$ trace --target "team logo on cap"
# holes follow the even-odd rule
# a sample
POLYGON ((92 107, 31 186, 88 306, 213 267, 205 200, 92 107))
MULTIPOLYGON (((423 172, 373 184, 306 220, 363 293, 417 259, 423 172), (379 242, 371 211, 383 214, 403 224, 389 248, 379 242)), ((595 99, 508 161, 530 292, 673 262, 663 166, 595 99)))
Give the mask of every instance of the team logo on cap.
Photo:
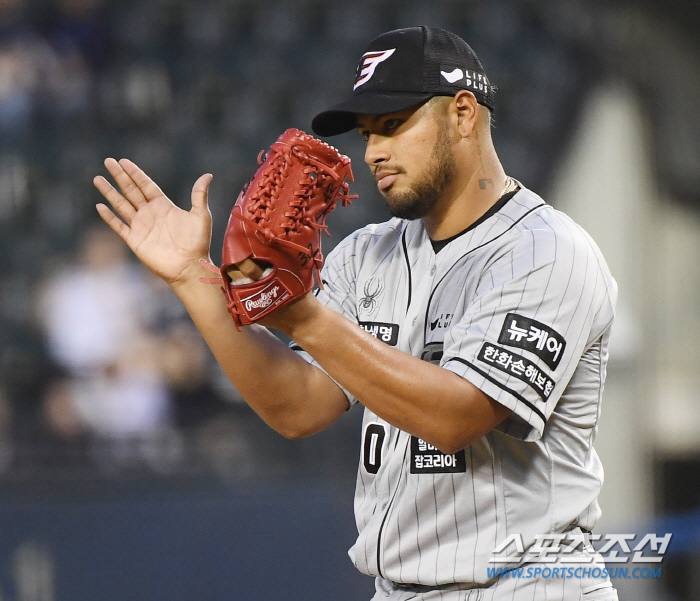
POLYGON ((378 64, 386 60, 395 52, 396 48, 392 48, 392 49, 380 51, 371 51, 364 54, 360 66, 359 77, 355 83, 353 89, 354 90, 368 81, 373 75, 378 64))

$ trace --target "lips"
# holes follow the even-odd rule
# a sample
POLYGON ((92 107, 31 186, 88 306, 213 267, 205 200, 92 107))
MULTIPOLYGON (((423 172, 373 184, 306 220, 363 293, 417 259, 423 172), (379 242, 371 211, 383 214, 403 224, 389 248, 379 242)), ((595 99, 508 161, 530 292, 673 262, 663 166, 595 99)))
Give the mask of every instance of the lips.
POLYGON ((377 186, 380 191, 385 190, 392 186, 396 178, 400 174, 397 172, 380 171, 374 175, 377 186))
POLYGON ((391 174, 380 178, 377 182, 377 185, 380 191, 384 190, 390 187, 394 182, 398 174, 391 174))

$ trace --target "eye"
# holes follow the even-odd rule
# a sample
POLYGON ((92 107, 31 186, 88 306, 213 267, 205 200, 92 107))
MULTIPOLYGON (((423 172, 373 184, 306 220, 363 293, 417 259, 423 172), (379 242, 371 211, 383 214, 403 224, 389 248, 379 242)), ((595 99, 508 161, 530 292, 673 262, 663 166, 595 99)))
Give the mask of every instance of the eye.
POLYGON ((390 118, 385 121, 383 125, 385 132, 390 133, 397 129, 403 124, 403 120, 399 118, 390 118))
POLYGON ((367 141, 369 140, 369 136, 370 134, 368 130, 364 129, 360 129, 358 130, 361 136, 367 141))

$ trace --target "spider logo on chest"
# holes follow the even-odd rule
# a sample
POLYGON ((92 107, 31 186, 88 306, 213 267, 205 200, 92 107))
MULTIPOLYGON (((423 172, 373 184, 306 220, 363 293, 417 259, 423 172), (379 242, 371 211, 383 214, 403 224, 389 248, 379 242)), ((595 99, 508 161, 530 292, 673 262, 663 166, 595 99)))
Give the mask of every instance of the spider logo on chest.
POLYGON ((384 285, 382 279, 374 276, 366 281, 363 289, 364 295, 363 297, 359 299, 358 306, 360 314, 370 314, 374 312, 378 305, 378 298, 384 290, 384 285))

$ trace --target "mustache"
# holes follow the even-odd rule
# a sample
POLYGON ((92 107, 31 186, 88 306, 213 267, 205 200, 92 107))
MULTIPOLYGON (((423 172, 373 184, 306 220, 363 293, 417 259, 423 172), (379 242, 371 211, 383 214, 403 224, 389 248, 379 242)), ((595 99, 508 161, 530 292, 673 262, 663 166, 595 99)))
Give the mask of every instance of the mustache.
POLYGON ((371 170, 375 178, 380 178, 386 175, 395 174, 402 174, 406 173, 405 169, 400 166, 381 165, 371 170))

